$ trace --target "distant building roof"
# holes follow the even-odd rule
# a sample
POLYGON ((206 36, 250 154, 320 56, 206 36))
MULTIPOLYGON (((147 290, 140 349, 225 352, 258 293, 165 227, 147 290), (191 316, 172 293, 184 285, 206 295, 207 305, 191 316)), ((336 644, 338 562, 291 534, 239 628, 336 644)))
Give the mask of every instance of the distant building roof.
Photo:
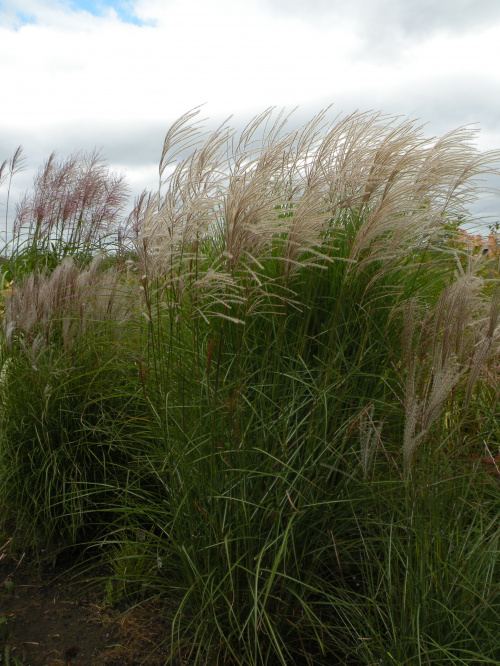
POLYGON ((458 239, 460 243, 462 243, 471 249, 483 250, 483 254, 487 252, 490 257, 500 257, 500 243, 498 235, 492 232, 488 236, 476 235, 470 234, 462 229, 458 229, 459 234, 458 239))

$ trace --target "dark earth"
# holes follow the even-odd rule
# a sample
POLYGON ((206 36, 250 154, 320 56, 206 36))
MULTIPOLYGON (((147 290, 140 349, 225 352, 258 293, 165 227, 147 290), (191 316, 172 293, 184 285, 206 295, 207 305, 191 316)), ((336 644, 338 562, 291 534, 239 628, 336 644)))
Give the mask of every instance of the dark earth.
POLYGON ((9 541, 0 544, 0 664, 14 666, 69 665, 116 666, 136 664, 153 665, 164 664, 168 657, 169 631, 165 620, 166 614, 165 604, 156 599, 143 602, 140 606, 111 608, 106 601, 105 570, 92 570, 93 584, 89 582, 89 571, 69 558, 48 558, 44 561, 22 553, 11 554, 9 541))

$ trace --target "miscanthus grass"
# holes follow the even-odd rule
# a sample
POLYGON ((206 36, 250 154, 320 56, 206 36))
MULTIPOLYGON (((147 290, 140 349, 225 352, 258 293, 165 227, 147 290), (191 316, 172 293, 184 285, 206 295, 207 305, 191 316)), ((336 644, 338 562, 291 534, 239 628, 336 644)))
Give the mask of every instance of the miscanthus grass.
POLYGON ((26 542, 39 547, 99 545, 112 568, 107 587, 109 603, 155 596, 169 600, 167 640, 173 664, 491 664, 500 662, 497 633, 500 618, 498 420, 499 297, 489 264, 494 259, 458 243, 458 227, 481 192, 481 178, 498 172, 499 153, 479 153, 473 146, 474 133, 465 127, 438 139, 427 139, 416 124, 376 114, 357 114, 329 121, 325 111, 299 130, 290 130, 287 117, 266 110, 238 136, 228 124, 205 134, 190 112, 168 131, 160 160, 158 192, 143 194, 124 223, 112 216, 121 185, 104 168, 97 172, 110 193, 110 218, 95 217, 84 201, 78 213, 63 216, 64 187, 44 195, 43 174, 76 183, 83 171, 49 160, 33 188, 57 210, 39 223, 31 194, 18 210, 18 225, 28 224, 27 254, 36 249, 37 261, 6 264, 0 407, 0 499, 26 542))

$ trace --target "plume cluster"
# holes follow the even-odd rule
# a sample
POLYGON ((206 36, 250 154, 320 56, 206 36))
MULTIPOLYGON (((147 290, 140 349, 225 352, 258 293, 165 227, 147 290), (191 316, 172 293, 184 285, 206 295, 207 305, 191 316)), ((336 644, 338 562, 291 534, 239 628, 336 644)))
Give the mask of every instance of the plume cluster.
POLYGON ((406 419, 403 446, 405 468, 409 469, 416 450, 439 415, 443 404, 457 386, 463 381, 465 386, 467 404, 482 368, 500 352, 499 316, 500 312, 500 292, 496 292, 491 300, 480 297, 483 284, 479 271, 484 261, 483 256, 470 254, 465 269, 457 258, 457 269, 453 281, 443 290, 435 307, 419 320, 417 300, 413 300, 407 305, 403 341, 403 363, 406 374, 404 394, 406 419))
POLYGON ((14 227, 14 235, 24 230, 38 243, 47 243, 54 238, 72 246, 90 246, 117 229, 121 223, 121 215, 128 198, 128 188, 124 176, 112 173, 96 151, 88 154, 79 152, 62 161, 53 153, 35 176, 32 191, 25 194, 18 205, 14 227))
POLYGON ((326 109, 299 130, 288 131, 289 118, 280 114, 274 121, 272 108, 253 119, 240 136, 226 123, 207 135, 194 120, 197 110, 180 118, 167 133, 160 164, 160 187, 156 196, 141 200, 141 223, 137 225, 137 246, 146 274, 159 274, 180 293, 189 288, 199 304, 200 295, 209 293, 199 314, 206 315, 215 299, 225 300, 228 307, 234 302, 247 302, 250 295, 263 296, 269 281, 263 267, 269 256, 281 262, 284 281, 302 266, 340 259, 349 261, 350 270, 357 270, 376 260, 383 272, 414 249, 438 239, 446 222, 466 213, 468 205, 480 195, 479 179, 490 173, 498 173, 499 152, 479 153, 472 144, 476 132, 471 128, 460 128, 439 139, 426 139, 416 123, 374 113, 357 113, 328 122, 326 109), (348 256, 336 253, 335 244, 341 238, 348 241, 348 256), (239 277, 244 276, 245 289, 239 277))
POLYGON ((113 268, 102 271, 102 256, 97 255, 86 269, 80 270, 71 258, 67 258, 48 276, 44 270, 30 274, 23 283, 7 294, 5 300, 5 314, 3 323, 7 347, 11 346, 14 335, 22 340, 25 344, 39 338, 38 345, 49 339, 56 322, 62 322, 62 334, 65 348, 70 349, 75 338, 84 335, 99 322, 107 321, 119 324, 133 319, 138 295, 138 288, 135 282, 125 279, 119 271, 113 268))

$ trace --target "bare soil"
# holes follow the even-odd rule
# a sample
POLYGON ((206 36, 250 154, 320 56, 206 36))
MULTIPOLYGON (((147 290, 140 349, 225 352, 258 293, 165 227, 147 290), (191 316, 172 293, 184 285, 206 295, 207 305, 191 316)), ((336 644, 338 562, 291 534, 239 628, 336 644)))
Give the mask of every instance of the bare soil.
POLYGON ((22 666, 63 665, 122 666, 141 664, 154 666, 164 664, 167 659, 168 631, 165 620, 166 613, 165 604, 157 600, 150 600, 134 608, 120 607, 112 609, 106 601, 104 570, 100 584, 90 585, 87 573, 70 561, 41 563, 23 554, 11 555, 5 547, 0 552, 0 664, 22 666))

